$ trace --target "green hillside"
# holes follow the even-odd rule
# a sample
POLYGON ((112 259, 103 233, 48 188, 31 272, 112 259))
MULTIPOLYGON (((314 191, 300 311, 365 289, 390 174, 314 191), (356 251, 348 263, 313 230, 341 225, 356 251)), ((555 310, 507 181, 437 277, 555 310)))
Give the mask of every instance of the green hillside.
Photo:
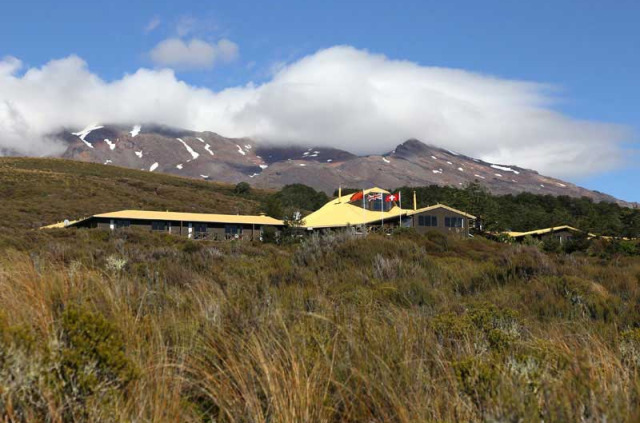
POLYGON ((3 217, 0 227, 10 227, 35 228, 67 219, 72 220, 89 215, 124 209, 139 209, 241 214, 256 213, 266 195, 265 191, 254 190, 248 195, 234 195, 234 186, 173 176, 165 174, 59 159, 0 158, 0 213, 3 217))

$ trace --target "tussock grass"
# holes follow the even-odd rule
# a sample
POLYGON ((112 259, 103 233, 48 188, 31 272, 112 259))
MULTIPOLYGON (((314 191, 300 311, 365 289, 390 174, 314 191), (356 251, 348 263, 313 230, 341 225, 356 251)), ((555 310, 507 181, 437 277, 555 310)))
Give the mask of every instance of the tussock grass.
POLYGON ((637 326, 640 319, 640 261, 629 256, 606 261, 584 255, 548 255, 533 247, 409 234, 361 239, 340 234, 308 239, 304 244, 280 246, 245 243, 195 243, 184 239, 136 231, 62 230, 58 231, 0 233, 0 413, 7 421, 366 422, 467 421, 633 421, 638 417, 640 344, 637 326))

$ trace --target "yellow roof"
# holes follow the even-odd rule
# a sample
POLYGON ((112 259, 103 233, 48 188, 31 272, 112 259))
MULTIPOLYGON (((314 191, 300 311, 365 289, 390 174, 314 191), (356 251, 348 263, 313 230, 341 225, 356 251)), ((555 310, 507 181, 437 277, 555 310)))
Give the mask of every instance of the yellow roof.
POLYGON ((413 215, 440 208, 443 208, 456 213, 463 215, 468 218, 473 219, 477 217, 467 213, 446 205, 442 204, 435 204, 437 205, 430 206, 415 210, 406 210, 408 215, 413 215))
POLYGON ((510 236, 515 238, 533 235, 541 235, 549 233, 563 230, 567 230, 575 232, 582 232, 578 229, 567 225, 563 225, 561 226, 541 229, 525 232, 506 232, 506 234, 510 236))
MULTIPOLYGON (((441 204, 416 210, 402 209, 396 205, 387 212, 367 210, 348 202, 353 194, 344 195, 330 201, 318 210, 304 218, 304 227, 309 228, 326 228, 362 225, 389 219, 393 219, 402 216, 408 216, 439 208, 445 208, 449 210, 463 215, 470 218, 476 218, 471 215, 441 204)), ((388 191, 378 188, 372 188, 363 191, 365 195, 372 193, 380 193, 389 194, 388 191)))
MULTIPOLYGON (((53 224, 47 225, 40 228, 41 229, 52 229, 63 228, 74 224, 78 222, 79 222, 79 220, 75 220, 75 221, 64 222, 60 222, 53 224)), ((85 219, 80 219, 83 220, 85 219)))
MULTIPOLYGON (((143 220, 174 221, 192 222, 213 223, 238 224, 275 225, 284 225, 283 220, 278 220, 268 216, 212 214, 198 213, 165 212, 159 211, 128 210, 119 211, 99 214, 87 218, 72 222, 66 226, 71 226, 91 218, 107 218, 120 219, 143 220)), ((64 223, 57 223, 55 224, 46 226, 42 229, 57 228, 61 228, 65 227, 64 223)))

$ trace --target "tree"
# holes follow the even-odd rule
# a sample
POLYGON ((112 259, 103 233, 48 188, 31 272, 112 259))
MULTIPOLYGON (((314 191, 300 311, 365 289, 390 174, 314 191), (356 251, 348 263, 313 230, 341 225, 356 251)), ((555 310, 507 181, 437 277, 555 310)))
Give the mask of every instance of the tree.
POLYGON ((234 191, 235 194, 239 194, 241 195, 250 193, 251 189, 251 186, 246 182, 240 182, 235 186, 234 191))

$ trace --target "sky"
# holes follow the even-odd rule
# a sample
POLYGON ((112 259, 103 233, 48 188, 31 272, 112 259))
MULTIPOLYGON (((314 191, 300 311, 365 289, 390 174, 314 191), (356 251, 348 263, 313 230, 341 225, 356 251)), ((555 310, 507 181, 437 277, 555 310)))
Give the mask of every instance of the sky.
POLYGON ((640 201, 640 25, 640 3, 636 1, 398 1, 170 1, 160 2, 115 0, 107 2, 67 1, 37 1, 3 2, 0 24, 0 151, 31 155, 55 154, 62 146, 51 134, 62 128, 82 129, 87 124, 157 122, 198 130, 211 130, 226 136, 250 136, 266 142, 330 145, 363 154, 387 152, 410 137, 496 163, 526 167, 631 201, 640 201))

